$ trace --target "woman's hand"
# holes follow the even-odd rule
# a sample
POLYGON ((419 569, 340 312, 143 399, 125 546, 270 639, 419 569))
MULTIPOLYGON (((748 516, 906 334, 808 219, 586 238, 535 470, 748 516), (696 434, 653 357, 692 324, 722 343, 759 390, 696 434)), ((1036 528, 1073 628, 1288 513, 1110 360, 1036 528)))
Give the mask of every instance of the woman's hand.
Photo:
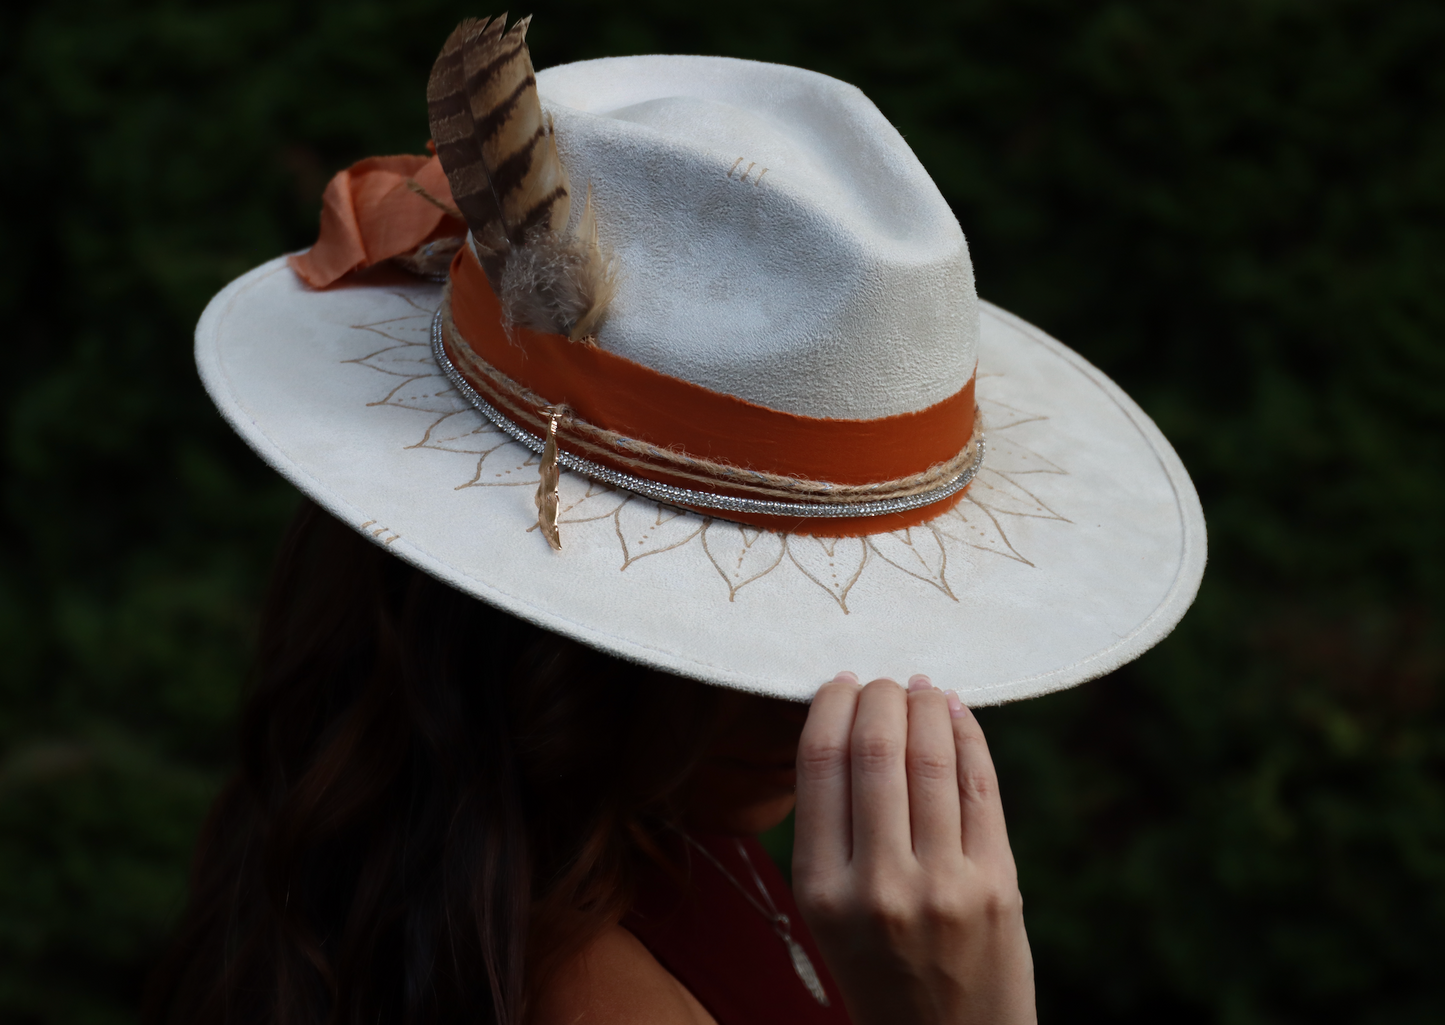
POLYGON ((994 768, 978 721, 954 696, 935 689, 926 677, 914 677, 907 692, 887 679, 860 688, 856 676, 846 672, 821 689, 814 699, 799 745, 793 881, 796 899, 838 985, 855 1025, 1028 1025, 1036 1021, 1032 964, 994 768))

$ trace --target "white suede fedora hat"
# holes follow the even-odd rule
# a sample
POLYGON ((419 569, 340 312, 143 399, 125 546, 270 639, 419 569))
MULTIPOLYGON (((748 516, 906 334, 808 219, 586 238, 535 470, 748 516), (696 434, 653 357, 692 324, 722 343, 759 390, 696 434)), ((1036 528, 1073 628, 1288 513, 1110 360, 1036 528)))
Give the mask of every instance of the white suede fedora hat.
POLYGON ((1064 688, 1118 668, 1166 636, 1193 601, 1205 564, 1205 522, 1188 474, 1163 435, 1117 385, 1057 340, 976 296, 964 232, 903 138, 855 87, 797 68, 718 58, 655 56, 567 64, 536 75, 541 127, 532 131, 525 98, 484 105, 485 93, 516 92, 485 77, 511 62, 531 76, 521 33, 477 22, 448 41, 429 89, 434 135, 455 203, 473 230, 444 283, 402 275, 354 276, 324 290, 307 287, 281 257, 239 277, 210 302, 196 332, 199 373, 222 414, 264 459, 332 514, 427 573, 517 616, 629 659, 712 683, 804 700, 842 668, 867 678, 923 672, 977 706, 1064 688), (520 130, 535 159, 528 177, 486 149, 520 130))

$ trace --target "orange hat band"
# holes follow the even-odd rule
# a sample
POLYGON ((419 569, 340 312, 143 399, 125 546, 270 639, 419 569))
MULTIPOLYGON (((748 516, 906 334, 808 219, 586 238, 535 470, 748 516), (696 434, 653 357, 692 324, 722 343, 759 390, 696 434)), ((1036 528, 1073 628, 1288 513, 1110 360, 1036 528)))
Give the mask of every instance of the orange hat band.
POLYGON ((516 326, 510 339, 502 327, 500 306, 469 247, 452 262, 450 282, 436 325, 434 345, 438 361, 467 396, 512 436, 540 452, 550 426, 563 466, 658 500, 764 528, 828 536, 854 536, 898 529, 930 520, 955 504, 983 458, 972 379, 958 393, 922 411, 869 420, 814 418, 778 411, 657 372, 606 350, 516 326))

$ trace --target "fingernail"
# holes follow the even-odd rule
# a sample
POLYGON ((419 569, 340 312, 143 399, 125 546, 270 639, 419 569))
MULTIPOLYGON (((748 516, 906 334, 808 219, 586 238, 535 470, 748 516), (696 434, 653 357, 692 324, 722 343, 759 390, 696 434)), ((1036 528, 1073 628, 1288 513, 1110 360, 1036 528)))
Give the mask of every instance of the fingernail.
POLYGON ((965 707, 955 692, 951 690, 946 692, 951 718, 960 718, 967 714, 969 710, 965 707))
POLYGON ((858 676, 853 672, 844 670, 836 674, 833 682, 843 682, 855 684, 859 682, 858 676))
POLYGON ((932 689, 933 685, 929 677, 921 674, 917 674, 909 678, 908 685, 908 691, 914 691, 932 689))

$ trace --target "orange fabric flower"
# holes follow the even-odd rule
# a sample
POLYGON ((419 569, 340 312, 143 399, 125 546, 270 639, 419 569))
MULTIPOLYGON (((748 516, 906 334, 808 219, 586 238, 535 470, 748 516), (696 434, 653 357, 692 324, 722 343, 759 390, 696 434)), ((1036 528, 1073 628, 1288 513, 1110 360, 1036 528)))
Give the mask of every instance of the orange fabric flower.
POLYGON ((413 180, 435 199, 449 206, 453 203, 446 177, 436 156, 403 155, 366 158, 334 176, 324 191, 319 238, 308 252, 289 257, 289 264, 310 287, 324 289, 352 271, 365 268, 415 249, 418 245, 437 238, 465 235, 467 226, 410 188, 408 180, 413 180))

